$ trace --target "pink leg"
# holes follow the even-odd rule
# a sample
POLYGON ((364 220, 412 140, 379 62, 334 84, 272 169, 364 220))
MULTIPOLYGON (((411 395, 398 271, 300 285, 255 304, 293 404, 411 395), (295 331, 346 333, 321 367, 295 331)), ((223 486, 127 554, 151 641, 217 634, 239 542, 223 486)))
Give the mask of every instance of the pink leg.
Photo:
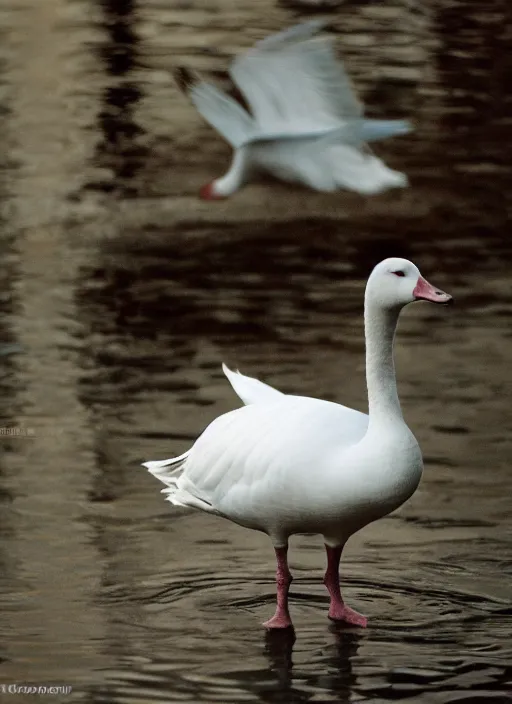
POLYGON ((290 585, 292 581, 292 577, 288 567, 287 558, 288 546, 275 548, 277 563, 276 581, 277 587, 277 606, 275 615, 263 624, 268 629, 280 629, 292 626, 292 622, 290 616, 288 608, 288 594, 290 585))
POLYGON ((367 618, 344 604, 340 590, 339 567, 343 546, 331 547, 326 545, 327 559, 327 567, 324 578, 324 583, 330 595, 330 606, 328 615, 330 619, 343 622, 350 625, 366 627, 367 623, 367 618))

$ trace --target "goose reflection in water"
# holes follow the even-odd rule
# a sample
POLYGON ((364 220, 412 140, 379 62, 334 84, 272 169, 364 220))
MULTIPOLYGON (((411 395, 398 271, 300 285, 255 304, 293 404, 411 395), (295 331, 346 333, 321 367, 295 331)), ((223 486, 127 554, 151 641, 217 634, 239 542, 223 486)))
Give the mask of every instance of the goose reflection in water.
POLYGON ((334 640, 323 650, 319 670, 314 674, 298 670, 293 671, 293 649, 296 642, 296 635, 294 629, 272 630, 266 632, 264 653, 268 659, 270 671, 276 675, 275 685, 259 692, 260 700, 266 702, 283 701, 289 703, 309 701, 319 689, 336 697, 335 701, 341 702, 350 701, 352 693, 352 687, 356 681, 356 677, 353 673, 351 660, 357 653, 362 636, 340 624, 334 623, 328 628, 334 640), (303 683, 305 687, 294 686, 294 680, 303 683))

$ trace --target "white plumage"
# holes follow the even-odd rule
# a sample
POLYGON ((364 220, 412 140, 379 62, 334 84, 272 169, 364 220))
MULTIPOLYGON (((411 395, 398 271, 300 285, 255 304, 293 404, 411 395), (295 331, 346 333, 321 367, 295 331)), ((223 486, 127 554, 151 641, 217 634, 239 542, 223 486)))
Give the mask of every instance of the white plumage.
POLYGON ((367 284, 365 300, 366 371, 369 402, 369 415, 338 404, 302 396, 285 395, 268 385, 230 370, 223 364, 223 369, 234 389, 246 405, 218 417, 208 426, 189 451, 179 457, 144 465, 165 484, 166 498, 173 504, 191 507, 225 517, 241 525, 267 533, 273 542, 278 560, 278 607, 275 617, 265 624, 270 628, 291 625, 286 599, 290 578, 286 561, 288 538, 295 533, 321 533, 327 546, 329 562, 325 580, 331 596, 330 617, 358 625, 365 625, 366 620, 343 603, 339 589, 338 566, 343 546, 352 534, 370 522, 399 507, 416 489, 422 473, 422 457, 417 442, 403 419, 397 393, 393 361, 393 340, 400 309, 414 300, 423 299, 446 304, 451 297, 428 284, 420 275, 415 265, 403 259, 387 259, 374 269, 367 284))
POLYGON ((243 96, 243 105, 213 85, 199 79, 186 69, 180 67, 176 74, 180 84, 204 118, 231 144, 235 151, 232 164, 227 174, 202 189, 201 194, 203 198, 223 198, 236 191, 258 171, 265 171, 285 181, 300 183, 322 192, 345 188, 365 194, 377 193, 388 188, 407 186, 405 174, 390 169, 369 151, 366 142, 408 132, 412 127, 404 120, 364 120, 362 107, 355 96, 349 79, 341 63, 335 56, 331 38, 317 35, 324 22, 310 21, 271 36, 259 42, 244 55, 236 58, 229 70, 230 77, 243 96))

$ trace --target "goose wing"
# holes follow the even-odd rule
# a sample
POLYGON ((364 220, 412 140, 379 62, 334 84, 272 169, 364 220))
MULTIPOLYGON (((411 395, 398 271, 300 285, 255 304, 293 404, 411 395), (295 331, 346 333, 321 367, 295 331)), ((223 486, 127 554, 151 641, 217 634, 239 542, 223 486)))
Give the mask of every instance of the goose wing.
POLYGON ((392 119, 388 120, 384 119, 364 119, 361 124, 360 131, 360 138, 362 142, 369 142, 376 141, 390 137, 408 134, 413 131, 413 125, 407 120, 392 119))
POLYGON ((256 123, 249 113, 234 99, 214 85, 201 79, 191 71, 183 67, 179 67, 174 72, 176 80, 181 89, 189 98, 203 118, 223 136, 235 149, 252 140, 257 135, 256 123))
POLYGON ((197 440, 183 464, 183 470, 178 480, 167 479, 159 473, 158 478, 168 485, 168 500, 174 503, 177 497, 180 504, 195 506, 198 499, 215 511, 234 518, 251 513, 253 506, 287 504, 294 493, 299 491, 307 496, 311 482, 319 482, 327 478, 333 453, 356 444, 363 438, 368 426, 368 415, 340 405, 307 397, 282 395, 270 403, 254 403, 223 415, 214 420, 197 440))
POLYGON ((243 56, 236 58, 230 69, 230 75, 251 106, 251 110, 262 134, 316 134, 338 128, 345 122, 361 120, 363 110, 355 95, 350 80, 334 51, 332 38, 325 36, 315 36, 323 24, 316 22, 308 22, 271 36, 257 44, 243 56))

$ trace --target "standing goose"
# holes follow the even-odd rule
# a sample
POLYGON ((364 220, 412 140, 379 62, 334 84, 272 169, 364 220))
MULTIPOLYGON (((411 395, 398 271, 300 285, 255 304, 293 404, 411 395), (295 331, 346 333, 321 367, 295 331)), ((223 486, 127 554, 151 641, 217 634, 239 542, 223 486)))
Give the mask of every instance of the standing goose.
POLYGON ((224 369, 235 390, 247 405, 217 417, 185 454, 168 460, 144 463, 150 472, 166 485, 164 492, 168 501, 176 505, 191 507, 222 516, 240 525, 267 533, 274 546, 277 562, 277 611, 264 625, 270 629, 292 626, 288 606, 288 591, 292 579, 287 562, 288 539, 294 533, 322 534, 327 552, 327 568, 324 581, 330 595, 329 618, 354 625, 366 627, 367 619, 345 604, 340 593, 339 564, 343 548, 349 537, 366 525, 396 509, 411 496, 419 484, 423 467, 421 451, 415 438, 403 419, 397 392, 393 355, 393 343, 400 310, 409 303, 420 299, 445 304, 451 302, 451 296, 435 288, 424 279, 415 265, 404 259, 390 258, 376 266, 367 283, 365 299, 366 374, 369 405, 368 415, 335 403, 307 397, 286 395, 261 382, 224 369))
POLYGON ((296 26, 260 41, 244 55, 235 59, 229 70, 236 98, 203 81, 186 68, 180 67, 175 73, 178 84, 189 97, 202 116, 225 138, 235 151, 228 173, 200 189, 203 199, 220 199, 229 196, 245 184, 255 172, 267 172, 284 181, 299 183, 318 191, 334 191, 342 187, 364 194, 374 194, 393 187, 405 187, 408 182, 404 174, 390 169, 369 151, 366 142, 409 132, 411 125, 404 120, 364 120, 362 107, 355 96, 342 64, 336 58, 330 37, 317 35, 324 23, 314 20, 296 26))

